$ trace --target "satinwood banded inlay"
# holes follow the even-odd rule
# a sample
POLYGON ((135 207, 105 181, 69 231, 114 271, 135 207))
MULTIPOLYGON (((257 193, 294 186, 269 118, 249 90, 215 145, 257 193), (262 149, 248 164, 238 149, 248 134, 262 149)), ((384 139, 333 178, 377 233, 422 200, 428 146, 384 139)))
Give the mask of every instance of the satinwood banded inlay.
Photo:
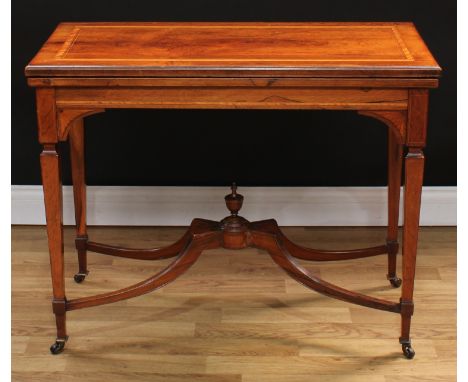
POLYGON ((351 28, 337 25, 324 26, 318 25, 295 26, 291 25, 277 25, 273 26, 245 25, 239 26, 234 24, 211 27, 200 25, 184 26, 144 25, 121 26, 109 25, 83 26, 74 28, 56 56, 58 60, 111 61, 165 61, 180 62, 187 61, 208 62, 212 61, 225 62, 248 62, 253 60, 257 62, 316 62, 337 61, 341 62, 366 61, 414 61, 413 57, 401 37, 396 27, 391 25, 374 26, 356 25, 351 28), (342 32, 350 33, 352 38, 361 42, 345 53, 341 53, 337 48, 347 38, 342 32), (120 57, 109 56, 107 49, 93 51, 94 58, 89 57, 89 48, 97 39, 105 46, 113 46, 113 54, 117 53, 120 57), (108 33, 109 39, 100 39, 104 29, 114 30, 119 28, 119 35, 116 40, 114 32, 108 33), (377 49, 376 43, 381 44, 383 39, 391 46, 392 52, 377 49), (284 48, 295 47, 299 48, 294 57, 284 55, 284 48), (231 46, 225 44, 232 41, 243 46, 243 50, 225 50, 231 46), (128 47, 131 43, 140 48, 137 52, 138 58, 132 51, 132 56, 128 58, 128 47), (305 34, 299 44, 292 38, 299 33, 305 34), (200 39, 193 39, 192 29, 196 29, 200 39), (260 37, 255 34, 257 29, 265 30, 260 37), (371 27, 375 37, 369 38, 368 31, 371 27), (263 50, 268 50, 270 57, 265 57, 263 50), (363 59, 363 54, 367 54, 369 58, 363 59), (208 57, 203 56, 208 52, 208 57), (173 46, 180 48, 175 50, 173 46))

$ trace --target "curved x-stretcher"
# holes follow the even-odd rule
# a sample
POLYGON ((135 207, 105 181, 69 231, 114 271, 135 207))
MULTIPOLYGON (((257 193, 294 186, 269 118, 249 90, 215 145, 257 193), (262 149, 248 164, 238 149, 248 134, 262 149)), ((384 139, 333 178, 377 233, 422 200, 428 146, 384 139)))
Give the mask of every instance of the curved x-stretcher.
MULTIPOLYGON (((223 247, 233 249, 254 247, 265 250, 269 253, 275 263, 294 279, 308 288, 330 297, 372 308, 401 314, 402 304, 376 298, 344 289, 314 276, 296 262, 294 258, 311 261, 336 261, 354 259, 392 253, 396 249, 392 243, 380 246, 361 249, 336 251, 305 248, 294 243, 285 236, 273 219, 251 223, 237 214, 243 203, 243 195, 237 194, 235 185, 233 185, 231 194, 227 195, 225 199, 231 215, 219 222, 195 218, 186 233, 175 243, 166 247, 147 249, 132 249, 101 244, 78 238, 77 243, 78 250, 89 251, 119 257, 143 260, 155 260, 175 258, 168 266, 150 278, 125 288, 97 295, 66 301, 66 311, 111 303, 135 297, 155 290, 173 281, 188 270, 197 260, 204 250, 223 247)), ((51 349, 54 354, 63 350, 66 339, 58 339, 51 349)), ((77 282, 82 282, 87 272, 74 275, 77 282), (82 276, 77 280, 77 276, 82 276)), ((410 356, 412 351, 410 345, 404 352, 410 356)), ((396 287, 400 284, 394 283, 390 277, 391 284, 396 287)))

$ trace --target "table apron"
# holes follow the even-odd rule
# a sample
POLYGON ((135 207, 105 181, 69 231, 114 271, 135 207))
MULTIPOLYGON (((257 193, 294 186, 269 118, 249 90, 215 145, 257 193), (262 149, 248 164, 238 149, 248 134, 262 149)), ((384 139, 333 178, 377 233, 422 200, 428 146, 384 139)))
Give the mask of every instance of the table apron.
POLYGON ((264 88, 252 87, 130 87, 102 88, 98 87, 57 87, 55 91, 56 105, 60 108, 113 108, 210 109, 315 109, 344 110, 406 110, 408 106, 408 89, 394 88, 326 88, 292 87, 264 88))

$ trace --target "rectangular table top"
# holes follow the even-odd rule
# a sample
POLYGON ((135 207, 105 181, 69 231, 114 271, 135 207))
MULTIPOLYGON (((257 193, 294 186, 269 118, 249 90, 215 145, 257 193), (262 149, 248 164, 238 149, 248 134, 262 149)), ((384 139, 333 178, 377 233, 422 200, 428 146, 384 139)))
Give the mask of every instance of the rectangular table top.
POLYGON ((61 23, 26 68, 26 75, 30 77, 280 77, 302 77, 317 78, 321 77, 414 78, 437 78, 441 70, 412 23, 213 23, 209 22, 197 23, 101 23, 61 23))

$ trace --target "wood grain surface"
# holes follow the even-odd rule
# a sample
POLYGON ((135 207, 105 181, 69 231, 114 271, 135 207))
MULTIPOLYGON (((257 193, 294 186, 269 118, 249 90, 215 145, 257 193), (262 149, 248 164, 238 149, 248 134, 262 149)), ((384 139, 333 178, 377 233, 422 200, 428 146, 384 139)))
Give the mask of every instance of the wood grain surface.
MULTIPOLYGON (((265 252, 254 249, 231 251, 220 249, 206 251, 189 271, 175 282, 156 292, 118 303, 68 313, 68 329, 72 335, 63 354, 54 356, 49 353, 50 340, 56 335, 55 322, 50 307, 51 294, 49 261, 45 227, 20 226, 12 230, 12 358, 13 381, 43 382, 52 380, 69 381, 161 381, 256 382, 311 381, 326 382, 345 381, 394 382, 396 373, 400 381, 456 381, 456 228, 421 228, 414 297, 416 309, 412 324, 412 340, 418 356, 410 361, 402 357, 400 347, 395 339, 399 334, 399 315, 355 306, 314 293, 292 280, 276 266, 265 252)), ((89 253, 89 262, 92 272, 81 285, 73 281, 77 260, 73 241, 76 229, 65 227, 65 276, 68 298, 74 298, 124 287, 153 274, 167 265, 171 260, 146 263, 89 253)), ((360 292, 397 301, 401 291, 391 287, 386 279, 387 267, 386 255, 344 262, 318 263, 301 262, 309 271, 326 280, 360 292)), ((380 244, 386 237, 386 228, 297 228, 284 228, 286 234, 301 245, 320 248, 356 248, 380 244)), ((184 228, 161 228, 89 227, 93 239, 125 246, 162 246, 171 244, 185 232, 184 228)), ((398 256, 398 272, 401 268, 401 256, 398 256)))
POLYGON ((26 69, 27 76, 130 76, 134 77, 151 76, 216 76, 221 77, 252 76, 359 77, 438 77, 441 70, 412 23, 203 23, 102 23, 61 23, 26 69))

